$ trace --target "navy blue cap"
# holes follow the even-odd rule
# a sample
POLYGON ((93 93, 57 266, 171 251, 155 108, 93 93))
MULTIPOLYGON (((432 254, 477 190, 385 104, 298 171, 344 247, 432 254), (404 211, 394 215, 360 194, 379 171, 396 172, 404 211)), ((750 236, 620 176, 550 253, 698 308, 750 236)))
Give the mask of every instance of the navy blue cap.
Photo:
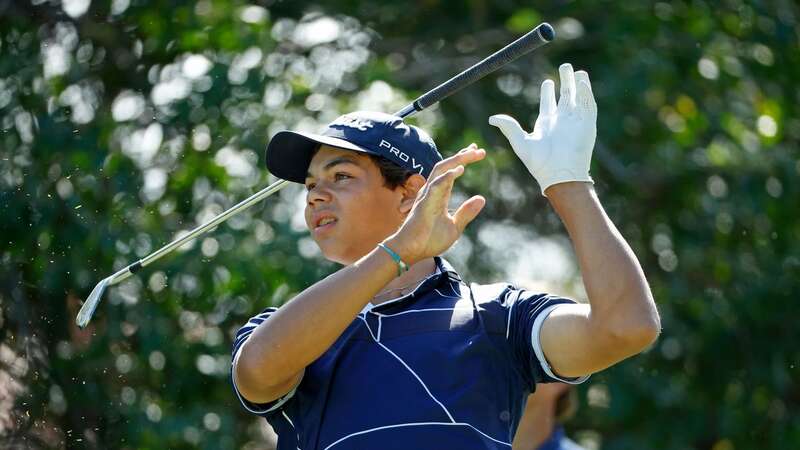
POLYGON ((423 130, 415 126, 404 123, 402 118, 387 113, 358 111, 343 115, 332 122, 319 134, 291 131, 282 131, 277 133, 268 144, 266 151, 266 162, 268 170, 274 175, 279 178, 299 183, 304 183, 314 150, 322 143, 333 147, 381 156, 408 170, 417 172, 427 179, 433 167, 442 157, 430 136, 423 130))

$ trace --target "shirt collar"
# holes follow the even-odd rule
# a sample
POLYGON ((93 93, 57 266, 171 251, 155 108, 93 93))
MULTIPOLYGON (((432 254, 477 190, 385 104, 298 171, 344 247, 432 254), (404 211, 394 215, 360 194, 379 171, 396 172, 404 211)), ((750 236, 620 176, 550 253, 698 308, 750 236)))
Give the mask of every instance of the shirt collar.
POLYGON ((437 273, 427 278, 421 283, 412 292, 401 297, 384 302, 369 309, 371 311, 385 311, 388 307, 406 305, 421 297, 431 290, 435 289, 445 282, 456 283, 461 283, 461 278, 449 262, 437 255, 434 259, 437 273))
POLYGON ((434 257, 434 261, 442 275, 447 276, 452 281, 460 282, 462 281, 460 276, 455 270, 449 262, 441 257, 437 256, 434 257))

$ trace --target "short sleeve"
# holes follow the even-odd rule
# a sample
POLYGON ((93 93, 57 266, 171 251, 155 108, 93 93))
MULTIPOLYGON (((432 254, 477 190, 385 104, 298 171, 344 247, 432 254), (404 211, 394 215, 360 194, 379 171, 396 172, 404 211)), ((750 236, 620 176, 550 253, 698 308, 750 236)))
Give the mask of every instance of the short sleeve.
POLYGON ((521 290, 510 290, 507 294, 506 303, 508 311, 506 338, 511 347, 514 361, 531 389, 538 383, 561 382, 572 384, 579 384, 587 380, 588 376, 575 378, 561 377, 553 371, 545 357, 540 342, 540 331, 545 320, 552 311, 566 304, 574 304, 574 301, 566 298, 521 290))
POLYGON ((272 414, 279 411, 294 395, 297 389, 297 385, 285 395, 269 403, 254 403, 244 398, 236 385, 235 377, 233 375, 233 368, 237 360, 241 348, 253 332, 257 326, 267 320, 278 308, 267 308, 259 314, 253 317, 242 327, 236 333, 233 345, 232 355, 231 378, 232 385, 237 397, 246 411, 264 417, 268 417, 272 414))

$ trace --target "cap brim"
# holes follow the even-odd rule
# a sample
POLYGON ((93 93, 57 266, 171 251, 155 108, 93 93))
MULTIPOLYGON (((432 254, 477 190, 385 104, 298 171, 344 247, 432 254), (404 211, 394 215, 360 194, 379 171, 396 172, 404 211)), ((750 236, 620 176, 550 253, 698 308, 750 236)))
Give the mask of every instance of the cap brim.
POLYGON ((269 142, 266 151, 266 164, 269 172, 279 178, 303 184, 315 149, 321 144, 358 152, 374 154, 374 152, 345 140, 338 138, 310 133, 291 131, 279 131, 269 142))

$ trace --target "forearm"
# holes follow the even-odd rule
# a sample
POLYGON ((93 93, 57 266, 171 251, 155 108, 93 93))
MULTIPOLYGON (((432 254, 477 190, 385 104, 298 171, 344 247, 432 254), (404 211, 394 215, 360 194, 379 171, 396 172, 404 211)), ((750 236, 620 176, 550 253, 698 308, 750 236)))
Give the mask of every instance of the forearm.
POLYGON ((624 336, 647 339, 639 334, 648 335, 660 328, 658 316, 654 301, 642 269, 635 255, 603 209, 592 186, 587 183, 562 183, 550 187, 547 192, 550 202, 564 223, 575 249, 583 280, 591 307, 590 319, 597 329, 624 336))
POLYGON ((309 287, 279 309, 265 322, 257 327, 242 348, 237 364, 249 373, 258 375, 262 383, 280 383, 302 370, 327 350, 373 297, 397 275, 397 265, 381 248, 377 248, 355 263, 342 269, 309 287))

